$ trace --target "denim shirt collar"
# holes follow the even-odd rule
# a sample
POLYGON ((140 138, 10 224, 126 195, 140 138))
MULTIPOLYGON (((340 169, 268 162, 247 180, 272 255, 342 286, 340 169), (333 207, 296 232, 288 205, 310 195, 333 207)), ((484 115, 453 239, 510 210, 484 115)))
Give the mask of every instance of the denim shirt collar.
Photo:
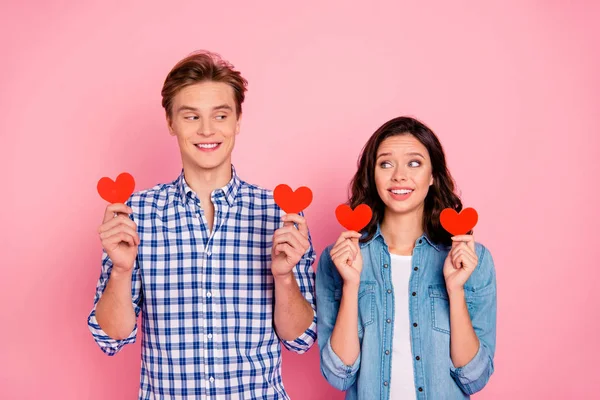
MULTIPOLYGON (((430 239, 426 233, 423 233, 417 240, 415 244, 415 248, 416 247, 422 246, 427 244, 432 247, 438 252, 441 250, 440 245, 435 243, 430 239)), ((382 244, 386 244, 380 228, 380 224, 378 222, 377 226, 376 231, 372 238, 366 242, 360 242, 360 248, 368 246, 375 240, 379 241, 382 244)), ((367 236, 367 232, 363 232, 361 239, 367 236)))

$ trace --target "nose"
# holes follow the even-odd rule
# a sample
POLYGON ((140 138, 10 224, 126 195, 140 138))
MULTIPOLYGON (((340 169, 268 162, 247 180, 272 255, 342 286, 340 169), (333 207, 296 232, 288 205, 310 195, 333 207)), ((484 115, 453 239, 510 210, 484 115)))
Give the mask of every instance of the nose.
POLYGON ((407 178, 406 169, 401 166, 397 166, 399 167, 396 167, 392 176, 392 180, 396 182, 400 182, 406 180, 407 178))
POLYGON ((204 121, 200 119, 198 126, 197 134, 203 136, 210 136, 214 135, 214 130, 212 124, 211 125, 210 119, 204 121))

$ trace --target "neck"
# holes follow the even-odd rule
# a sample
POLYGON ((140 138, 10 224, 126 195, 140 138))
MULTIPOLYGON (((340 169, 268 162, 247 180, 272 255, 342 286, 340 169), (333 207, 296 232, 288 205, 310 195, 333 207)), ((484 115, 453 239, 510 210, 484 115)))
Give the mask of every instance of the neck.
POLYGON ((388 246, 391 253, 403 255, 412 255, 416 240, 423 234, 423 207, 413 212, 402 214, 392 212, 386 209, 380 229, 385 241, 388 246))
POLYGON ((184 164, 184 177, 189 187, 197 194, 200 199, 210 199, 211 193, 215 190, 224 186, 231 180, 232 176, 231 163, 227 162, 219 166, 211 169, 204 169, 196 167, 186 167, 184 164))

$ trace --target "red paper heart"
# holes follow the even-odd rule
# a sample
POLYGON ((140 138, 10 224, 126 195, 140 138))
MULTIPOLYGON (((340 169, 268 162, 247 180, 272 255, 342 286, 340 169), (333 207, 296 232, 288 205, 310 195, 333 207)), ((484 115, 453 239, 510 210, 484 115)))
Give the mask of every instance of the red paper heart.
POLYGON ((468 232, 472 230, 477 223, 478 219, 478 215, 475 209, 471 208, 465 208, 459 214, 453 208, 445 208, 440 215, 440 221, 443 228, 454 236, 467 234, 468 232))
POLYGON ((371 221, 372 215, 372 210, 367 204, 360 204, 353 210, 347 204, 341 204, 336 208, 335 213, 337 219, 340 224, 348 230, 359 232, 371 221))
POLYGON ((298 213, 304 210, 311 204, 313 198, 313 194, 310 188, 304 186, 300 187, 294 191, 286 184, 280 184, 275 188, 273 193, 276 204, 285 212, 289 214, 294 213, 298 213))
POLYGON ((107 177, 103 177, 98 181, 97 188, 98 192, 102 198, 112 204, 117 203, 125 203, 134 191, 135 185, 134 178, 128 172, 124 172, 119 175, 115 181, 107 177))

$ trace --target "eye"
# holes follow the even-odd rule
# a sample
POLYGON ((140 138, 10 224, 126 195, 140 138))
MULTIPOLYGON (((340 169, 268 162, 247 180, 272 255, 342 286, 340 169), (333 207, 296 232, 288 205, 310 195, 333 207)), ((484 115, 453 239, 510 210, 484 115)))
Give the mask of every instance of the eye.
POLYGON ((421 162, 416 160, 413 160, 408 163, 408 165, 411 167, 417 167, 421 166, 421 162))
POLYGON ((215 119, 220 120, 225 120, 227 117, 227 115, 219 115, 215 117, 217 118, 215 119))
POLYGON ((393 167, 392 166, 391 162, 387 161, 384 161, 379 164, 381 168, 385 169, 389 168, 393 167))
POLYGON ((198 116, 185 116, 184 119, 189 120, 191 121, 199 119, 198 118, 198 116))

